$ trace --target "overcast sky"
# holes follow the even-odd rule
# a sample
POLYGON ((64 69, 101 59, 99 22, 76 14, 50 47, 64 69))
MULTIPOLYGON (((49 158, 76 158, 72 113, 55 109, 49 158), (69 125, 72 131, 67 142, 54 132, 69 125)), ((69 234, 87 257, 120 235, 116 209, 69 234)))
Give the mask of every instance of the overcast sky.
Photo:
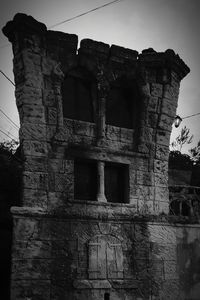
MULTIPOLYGON (((110 44, 114 44, 129 48, 134 49, 140 52, 144 49, 151 47, 157 51, 162 52, 169 48, 173 49, 183 60, 190 67, 191 71, 183 80, 181 84, 177 113, 182 117, 191 115, 200 112, 200 0, 123 0, 112 5, 103 8, 84 16, 54 28, 54 30, 77 34, 80 40, 84 38, 90 38, 110 44)), ((2 0, 0 6, 0 22, 1 28, 5 25, 7 21, 12 20, 14 15, 19 12, 25 13, 31 15, 37 20, 43 22, 48 27, 62 21, 111 1, 111 0, 30 0, 2 0)), ((18 114, 15 103, 14 86, 0 74, 0 89, 1 93, 0 104, 0 108, 19 126, 18 114)), ((12 50, 5 36, 0 31, 0 68, 7 76, 13 80, 12 50)), ((200 138, 200 115, 183 120, 181 128, 186 125, 194 135, 194 140, 193 144, 185 148, 185 151, 195 145, 200 138)), ((18 137, 17 131, 11 123, 10 124, 0 111, 0 129, 9 134, 18 137)), ((178 135, 180 130, 173 127, 172 136, 172 140, 178 135)), ((6 137, 0 131, 0 141, 6 137)))

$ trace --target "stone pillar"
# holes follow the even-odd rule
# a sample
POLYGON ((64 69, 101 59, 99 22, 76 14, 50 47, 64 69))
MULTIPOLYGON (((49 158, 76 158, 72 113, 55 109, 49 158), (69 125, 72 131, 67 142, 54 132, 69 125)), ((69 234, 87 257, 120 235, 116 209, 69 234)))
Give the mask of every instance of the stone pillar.
POLYGON ((17 14, 12 21, 8 22, 6 26, 3 28, 3 32, 8 38, 12 44, 14 55, 14 73, 16 89, 15 91, 17 108, 18 108, 21 126, 19 135, 20 139, 20 144, 24 158, 23 181, 22 203, 26 206, 38 206, 46 209, 48 198, 48 188, 47 159, 48 154, 47 137, 47 132, 45 116, 45 109, 43 101, 43 92, 42 94, 43 84, 42 57, 45 53, 44 48, 44 42, 46 31, 46 27, 43 23, 38 22, 31 17, 23 14, 17 14))
POLYGON ((99 161, 97 167, 98 173, 97 177, 98 183, 98 187, 97 198, 98 202, 107 202, 107 200, 105 196, 105 180, 104 171, 105 163, 101 161, 99 161))
POLYGON ((172 127, 176 113, 179 90, 181 80, 185 77, 190 70, 175 52, 169 49, 164 52, 158 53, 151 48, 145 50, 139 55, 138 66, 138 73, 141 77, 140 91, 143 104, 143 108, 141 116, 139 140, 138 147, 138 152, 144 154, 148 159, 148 167, 142 173, 138 170, 136 175, 136 179, 138 191, 138 198, 140 194, 140 190, 148 190, 146 194, 146 201, 141 200, 138 206, 142 210, 145 206, 150 208, 150 211, 156 214, 169 212, 168 172, 168 166, 169 144, 172 127))
POLYGON ((98 117, 97 128, 97 142, 100 143, 104 139, 105 135, 105 112, 106 98, 108 86, 107 87, 104 77, 102 69, 97 75, 98 85, 98 89, 99 107, 98 117))

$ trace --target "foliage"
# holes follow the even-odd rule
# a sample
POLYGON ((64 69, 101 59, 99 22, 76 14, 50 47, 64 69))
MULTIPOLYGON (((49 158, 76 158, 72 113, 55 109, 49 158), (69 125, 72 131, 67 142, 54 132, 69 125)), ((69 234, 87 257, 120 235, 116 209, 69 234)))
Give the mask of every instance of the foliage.
POLYGON ((8 153, 13 154, 15 153, 17 148, 19 144, 17 141, 13 140, 9 141, 0 142, 0 152, 3 153, 8 153))
MULTIPOLYGON (((10 206, 18 204, 20 201, 20 195, 22 172, 22 161, 18 155, 19 151, 19 146, 17 150, 16 148, 18 144, 14 141, 6 141, 0 143, 0 179, 1 177, 0 186, 0 197, 1 201, 0 206, 4 203, 4 207, 10 207, 10 206)), ((5 214, 6 216, 6 211, 5 214)))
POLYGON ((193 161, 192 161, 190 156, 186 154, 183 154, 179 151, 170 151, 169 156, 169 168, 172 169, 191 169, 193 165, 193 161))
POLYGON ((181 129, 181 133, 176 137, 175 142, 174 140, 171 144, 171 146, 174 152, 175 151, 181 152, 183 145, 188 144, 190 144, 191 143, 193 139, 193 135, 188 134, 190 133, 190 128, 189 130, 186 126, 181 129))
POLYGON ((199 140, 196 147, 190 149, 189 152, 191 156, 191 158, 195 165, 200 165, 200 140, 199 140))
POLYGON ((182 148, 185 144, 189 144, 191 143, 193 139, 193 135, 190 135, 190 128, 189 130, 186 126, 181 129, 181 132, 171 144, 172 149, 174 150, 170 151, 169 160, 169 168, 188 169, 190 169, 195 166, 195 165, 199 167, 200 165, 200 141, 196 144, 198 145, 194 147, 189 150, 189 155, 181 153, 182 148))

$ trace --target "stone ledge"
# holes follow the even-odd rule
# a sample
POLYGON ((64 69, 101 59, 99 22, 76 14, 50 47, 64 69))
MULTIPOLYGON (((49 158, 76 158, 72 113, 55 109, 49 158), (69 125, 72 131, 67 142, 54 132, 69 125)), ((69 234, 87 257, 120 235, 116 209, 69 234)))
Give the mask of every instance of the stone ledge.
POLYGON ((100 280, 96 279, 98 280, 75 280, 73 283, 74 288, 81 289, 111 289, 113 288, 118 289, 122 289, 124 288, 129 289, 138 288, 138 285, 139 281, 137 280, 130 280, 124 279, 119 280, 115 279, 106 280, 100 280))
POLYGON ((190 218, 182 216, 175 216, 160 214, 162 215, 144 215, 131 211, 131 207, 133 210, 133 205, 129 204, 123 204, 124 210, 121 203, 120 205, 115 204, 116 208, 109 207, 111 203, 93 203, 93 209, 89 204, 84 202, 81 206, 78 207, 77 204, 72 207, 68 206, 57 210, 51 211, 37 207, 11 207, 11 212, 14 218, 21 218, 25 217, 36 218, 46 218, 55 219, 59 221, 73 220, 75 219, 81 221, 97 221, 104 222, 108 221, 119 222, 143 223, 155 225, 176 226, 174 227, 185 226, 200 227, 200 220, 197 218, 190 218))

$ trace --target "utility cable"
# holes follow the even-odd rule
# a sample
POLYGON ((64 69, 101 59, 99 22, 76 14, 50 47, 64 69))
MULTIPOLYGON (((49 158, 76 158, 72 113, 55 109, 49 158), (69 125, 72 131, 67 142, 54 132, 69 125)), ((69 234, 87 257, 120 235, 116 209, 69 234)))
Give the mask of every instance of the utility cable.
POLYGON ((14 125, 17 129, 18 131, 19 127, 13 120, 12 122, 12 120, 0 107, 0 112, 14 125))
POLYGON ((9 134, 4 131, 0 129, 0 132, 7 136, 8 137, 9 137, 12 141, 14 137, 15 141, 17 141, 17 138, 13 135, 10 133, 9 134), (12 136, 12 137, 11 138, 11 136, 12 136))
POLYGON ((73 20, 77 18, 81 17, 97 10, 113 4, 119 2, 123 0, 115 0, 113 1, 112 1, 98 7, 92 9, 80 14, 73 17, 67 19, 63 21, 57 23, 49 27, 48 29, 51 29, 57 26, 73 20))
POLYGON ((15 85, 14 83, 1 69, 0 71, 7 80, 12 83, 12 85, 16 86, 15 85))
MULTIPOLYGON (((50 29, 51 29, 57 26, 73 20, 80 17, 88 14, 97 10, 113 4, 124 0, 116 0, 106 3, 105 4, 98 7, 94 8, 90 10, 75 16, 65 20, 57 23, 47 28, 50 29)), ((5 44, 0 46, 0 49, 2 49, 6 47, 10 46, 10 44, 5 44)))
POLYGON ((198 113, 184 117, 181 118, 184 119, 192 117, 200 114, 200 112, 198 113))

